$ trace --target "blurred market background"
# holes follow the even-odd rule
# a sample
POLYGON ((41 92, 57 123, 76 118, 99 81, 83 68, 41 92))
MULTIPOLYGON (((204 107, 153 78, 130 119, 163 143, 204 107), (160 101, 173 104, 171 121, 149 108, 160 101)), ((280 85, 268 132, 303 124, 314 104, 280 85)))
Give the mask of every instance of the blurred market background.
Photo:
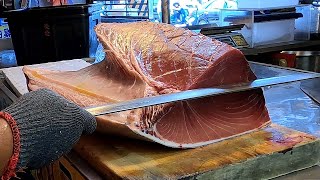
MULTIPOLYGON (((95 63, 102 61, 105 54, 101 45, 97 40, 93 27, 100 22, 127 22, 144 21, 163 22, 186 28, 201 33, 229 44, 242 50, 249 60, 251 55, 259 55, 263 51, 275 53, 267 57, 273 61, 276 56, 276 63, 290 67, 296 67, 290 59, 295 59, 292 54, 281 54, 285 50, 292 50, 292 47, 284 48, 288 43, 297 45, 301 50, 305 50, 302 46, 313 45, 318 42, 320 31, 320 4, 318 0, 254 0, 172 0, 168 1, 154 0, 0 0, 0 68, 20 65, 33 64, 80 58, 95 63), (283 61, 283 57, 287 58, 286 63, 279 63, 278 56, 283 61), (276 51, 272 47, 279 47, 276 51), (161 6, 167 4, 167 8, 161 6)), ((253 58, 263 60, 266 54, 262 54, 262 56, 253 58)))

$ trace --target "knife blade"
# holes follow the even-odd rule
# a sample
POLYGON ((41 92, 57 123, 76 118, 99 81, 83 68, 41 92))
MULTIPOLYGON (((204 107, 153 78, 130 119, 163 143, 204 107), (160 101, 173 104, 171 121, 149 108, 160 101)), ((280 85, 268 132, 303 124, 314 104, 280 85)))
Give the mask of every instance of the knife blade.
POLYGON ((209 96, 213 96, 244 91, 254 89, 275 85, 294 82, 309 79, 320 78, 320 73, 302 73, 298 74, 283 76, 259 79, 246 83, 237 84, 221 86, 216 87, 212 88, 205 88, 189 90, 173 93, 155 96, 136 99, 122 102, 102 105, 98 106, 90 107, 85 108, 88 112, 95 116, 103 115, 113 113, 135 109, 151 106, 174 102, 186 100, 195 99, 201 98, 209 96))
POLYGON ((308 81, 302 81, 300 86, 301 90, 313 100, 319 104, 320 104, 320 78, 316 78, 318 79, 306 80, 308 81))

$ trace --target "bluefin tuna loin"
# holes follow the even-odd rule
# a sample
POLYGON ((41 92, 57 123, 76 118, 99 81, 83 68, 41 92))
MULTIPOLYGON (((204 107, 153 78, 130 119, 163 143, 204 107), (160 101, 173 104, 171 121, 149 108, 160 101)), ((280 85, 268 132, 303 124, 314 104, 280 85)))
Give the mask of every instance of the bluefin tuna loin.
MULTIPOLYGON (((100 63, 92 65, 79 71, 65 72, 51 71, 40 69, 36 69, 26 66, 23 70, 28 79, 28 86, 31 91, 41 88, 47 88, 51 89, 77 104, 83 107, 110 103, 114 103, 132 99, 193 89, 252 81, 256 78, 244 56, 240 51, 226 44, 197 33, 167 24, 147 22, 137 22, 133 23, 103 23, 96 26, 96 33, 106 52, 106 59, 100 63)), ((261 89, 242 92, 173 103, 117 113, 97 117, 98 127, 98 132, 118 134, 151 141, 175 148, 193 148, 209 144, 256 130, 270 124, 270 119, 265 104, 265 100, 261 89)))

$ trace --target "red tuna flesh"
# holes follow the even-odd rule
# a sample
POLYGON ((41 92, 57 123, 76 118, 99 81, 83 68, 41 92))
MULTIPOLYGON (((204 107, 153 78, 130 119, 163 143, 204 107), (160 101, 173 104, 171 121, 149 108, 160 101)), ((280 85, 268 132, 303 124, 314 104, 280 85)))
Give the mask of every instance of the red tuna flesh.
MULTIPOLYGON (((106 52, 106 60, 78 71, 66 72, 49 71, 27 67, 23 69, 29 80, 28 86, 31 91, 41 88, 49 88, 59 93, 68 99, 83 107, 124 101, 132 99, 193 89, 248 82, 257 79, 244 56, 240 51, 226 44, 197 33, 170 25, 150 22, 137 22, 133 23, 103 23, 96 26, 96 33, 106 52)), ((271 122, 268 115, 262 89, 248 91, 167 104, 107 115, 97 117, 98 131, 106 133, 113 133, 156 142, 170 147, 181 148, 194 148, 253 131, 265 126, 271 122)))

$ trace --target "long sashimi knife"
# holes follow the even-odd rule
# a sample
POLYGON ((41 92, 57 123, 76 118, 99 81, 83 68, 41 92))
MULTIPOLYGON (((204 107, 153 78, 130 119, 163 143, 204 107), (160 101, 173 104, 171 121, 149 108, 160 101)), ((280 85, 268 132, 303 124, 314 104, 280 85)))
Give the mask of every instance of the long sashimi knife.
POLYGON ((320 73, 303 73, 297 74, 284 76, 267 78, 254 80, 254 81, 246 83, 223 86, 211 88, 204 88, 200 89, 188 90, 180 92, 161 95, 149 97, 142 98, 121 102, 92 107, 88 107, 85 109, 93 115, 96 116, 113 113, 145 107, 150 106, 163 104, 173 102, 206 97, 238 92, 270 86, 275 85, 295 82, 298 81, 317 78, 320 78, 320 73))

